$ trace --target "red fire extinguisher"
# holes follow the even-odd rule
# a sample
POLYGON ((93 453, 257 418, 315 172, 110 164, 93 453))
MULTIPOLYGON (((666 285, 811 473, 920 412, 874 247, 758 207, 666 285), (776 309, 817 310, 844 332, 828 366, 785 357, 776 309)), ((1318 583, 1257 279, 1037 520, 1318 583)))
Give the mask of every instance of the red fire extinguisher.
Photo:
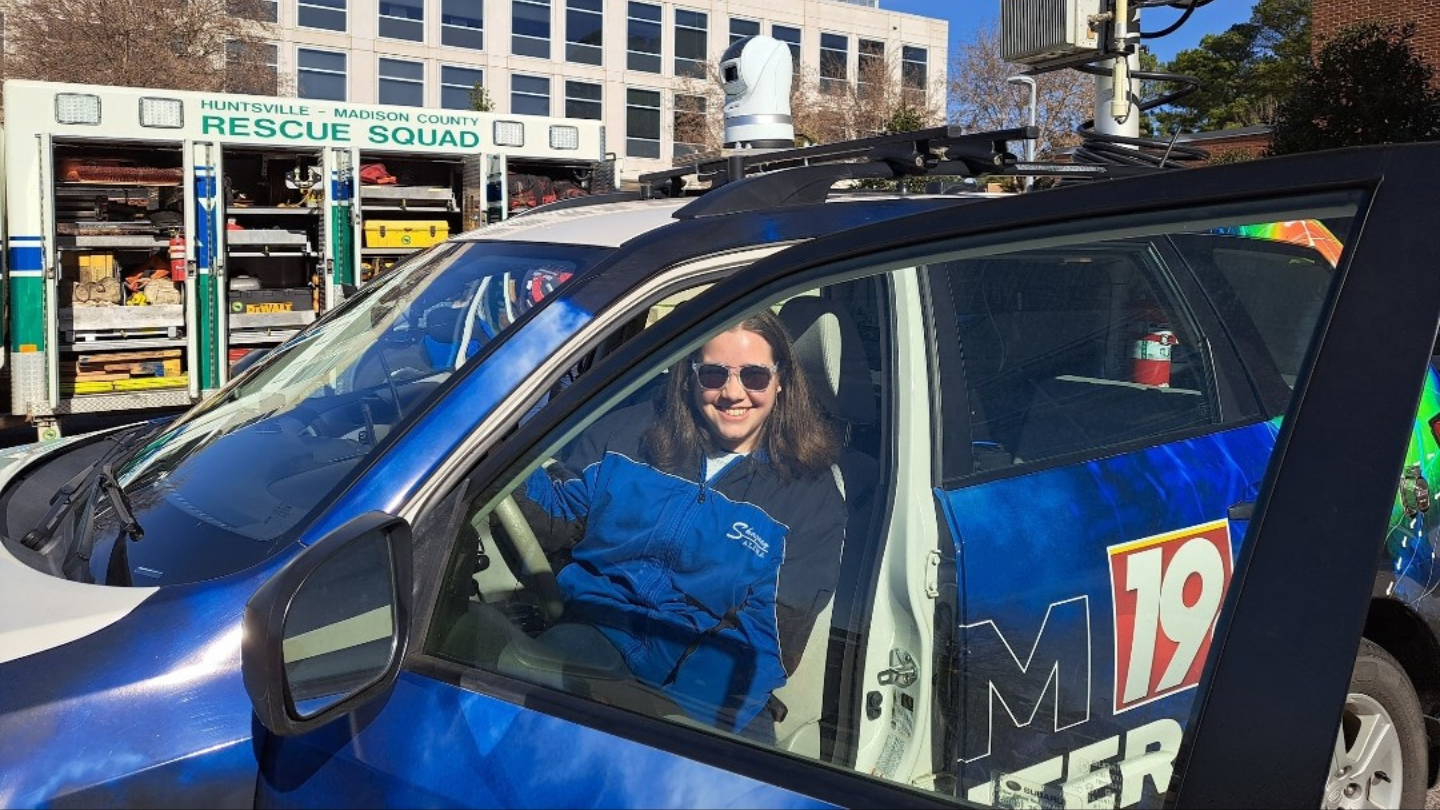
POLYGON ((186 281, 186 266, 187 262, 186 243, 183 234, 176 234, 169 239, 170 277, 172 281, 181 282, 186 281))
POLYGON ((1134 342, 1133 353, 1132 379, 1135 383, 1160 387, 1168 387, 1170 382, 1172 347, 1178 343, 1175 334, 1162 324, 1153 327, 1144 335, 1134 342))

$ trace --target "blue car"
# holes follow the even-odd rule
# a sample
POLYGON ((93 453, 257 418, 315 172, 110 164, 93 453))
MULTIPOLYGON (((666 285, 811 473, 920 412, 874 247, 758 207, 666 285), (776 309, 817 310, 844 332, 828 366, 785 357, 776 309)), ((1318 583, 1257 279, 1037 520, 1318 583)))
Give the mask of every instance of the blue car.
POLYGON ((1131 806, 1264 804, 1415 806, 1433 779, 1430 717, 1440 701, 1430 480, 1437 462, 1440 386, 1427 363, 1440 314, 1440 276, 1422 271, 1440 152, 1434 145, 1369 149, 1086 184, 1002 199, 832 192, 813 167, 740 179, 698 198, 603 201, 528 214, 442 244, 381 278, 178 420, 17 450, 7 459, 0 580, 0 804, 35 805, 484 806, 1131 806), (828 436, 810 466, 765 478, 780 445, 746 443, 770 397, 798 435, 828 436), (701 456, 661 452, 676 405, 709 419, 701 456), (778 322, 760 363, 732 343, 778 322))

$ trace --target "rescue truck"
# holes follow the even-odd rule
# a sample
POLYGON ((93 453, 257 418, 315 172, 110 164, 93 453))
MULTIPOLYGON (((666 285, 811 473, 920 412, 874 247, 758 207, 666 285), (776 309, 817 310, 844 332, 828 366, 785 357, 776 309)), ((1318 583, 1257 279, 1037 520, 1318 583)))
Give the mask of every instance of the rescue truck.
POLYGON ((41 439, 58 435, 61 416, 177 408, 195 403, 227 382, 230 365, 251 350, 278 344, 411 252, 549 200, 610 190, 615 176, 599 121, 199 92, 10 80, 4 83, 5 370, 11 424, 32 423, 41 439))

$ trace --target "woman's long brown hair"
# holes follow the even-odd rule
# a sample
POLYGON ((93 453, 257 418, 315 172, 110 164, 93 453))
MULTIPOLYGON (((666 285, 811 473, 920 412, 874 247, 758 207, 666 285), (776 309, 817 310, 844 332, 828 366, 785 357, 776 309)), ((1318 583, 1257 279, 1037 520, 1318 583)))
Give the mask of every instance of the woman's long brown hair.
MULTIPOLYGON (((732 328, 757 334, 769 344, 778 369, 780 385, 772 411, 762 427, 758 443, 783 480, 814 475, 828 470, 837 457, 838 447, 834 432, 813 399, 804 370, 797 364, 791 340, 779 319, 770 310, 763 310, 748 317, 732 328)), ((651 462, 662 469, 688 478, 697 474, 702 454, 716 455, 722 452, 695 409, 693 388, 696 384, 690 363, 699 353, 670 368, 657 420, 645 434, 644 445, 651 462)))

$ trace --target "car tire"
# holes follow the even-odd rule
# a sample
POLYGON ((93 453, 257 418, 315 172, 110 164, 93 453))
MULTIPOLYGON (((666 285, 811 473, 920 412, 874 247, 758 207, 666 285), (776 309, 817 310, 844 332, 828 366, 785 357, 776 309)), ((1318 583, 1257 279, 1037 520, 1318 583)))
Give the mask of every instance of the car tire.
POLYGON ((1425 806, 1428 748, 1419 701, 1411 681, 1396 660, 1379 645, 1362 638, 1356 660, 1322 802, 1322 808, 1416 808, 1425 806))

